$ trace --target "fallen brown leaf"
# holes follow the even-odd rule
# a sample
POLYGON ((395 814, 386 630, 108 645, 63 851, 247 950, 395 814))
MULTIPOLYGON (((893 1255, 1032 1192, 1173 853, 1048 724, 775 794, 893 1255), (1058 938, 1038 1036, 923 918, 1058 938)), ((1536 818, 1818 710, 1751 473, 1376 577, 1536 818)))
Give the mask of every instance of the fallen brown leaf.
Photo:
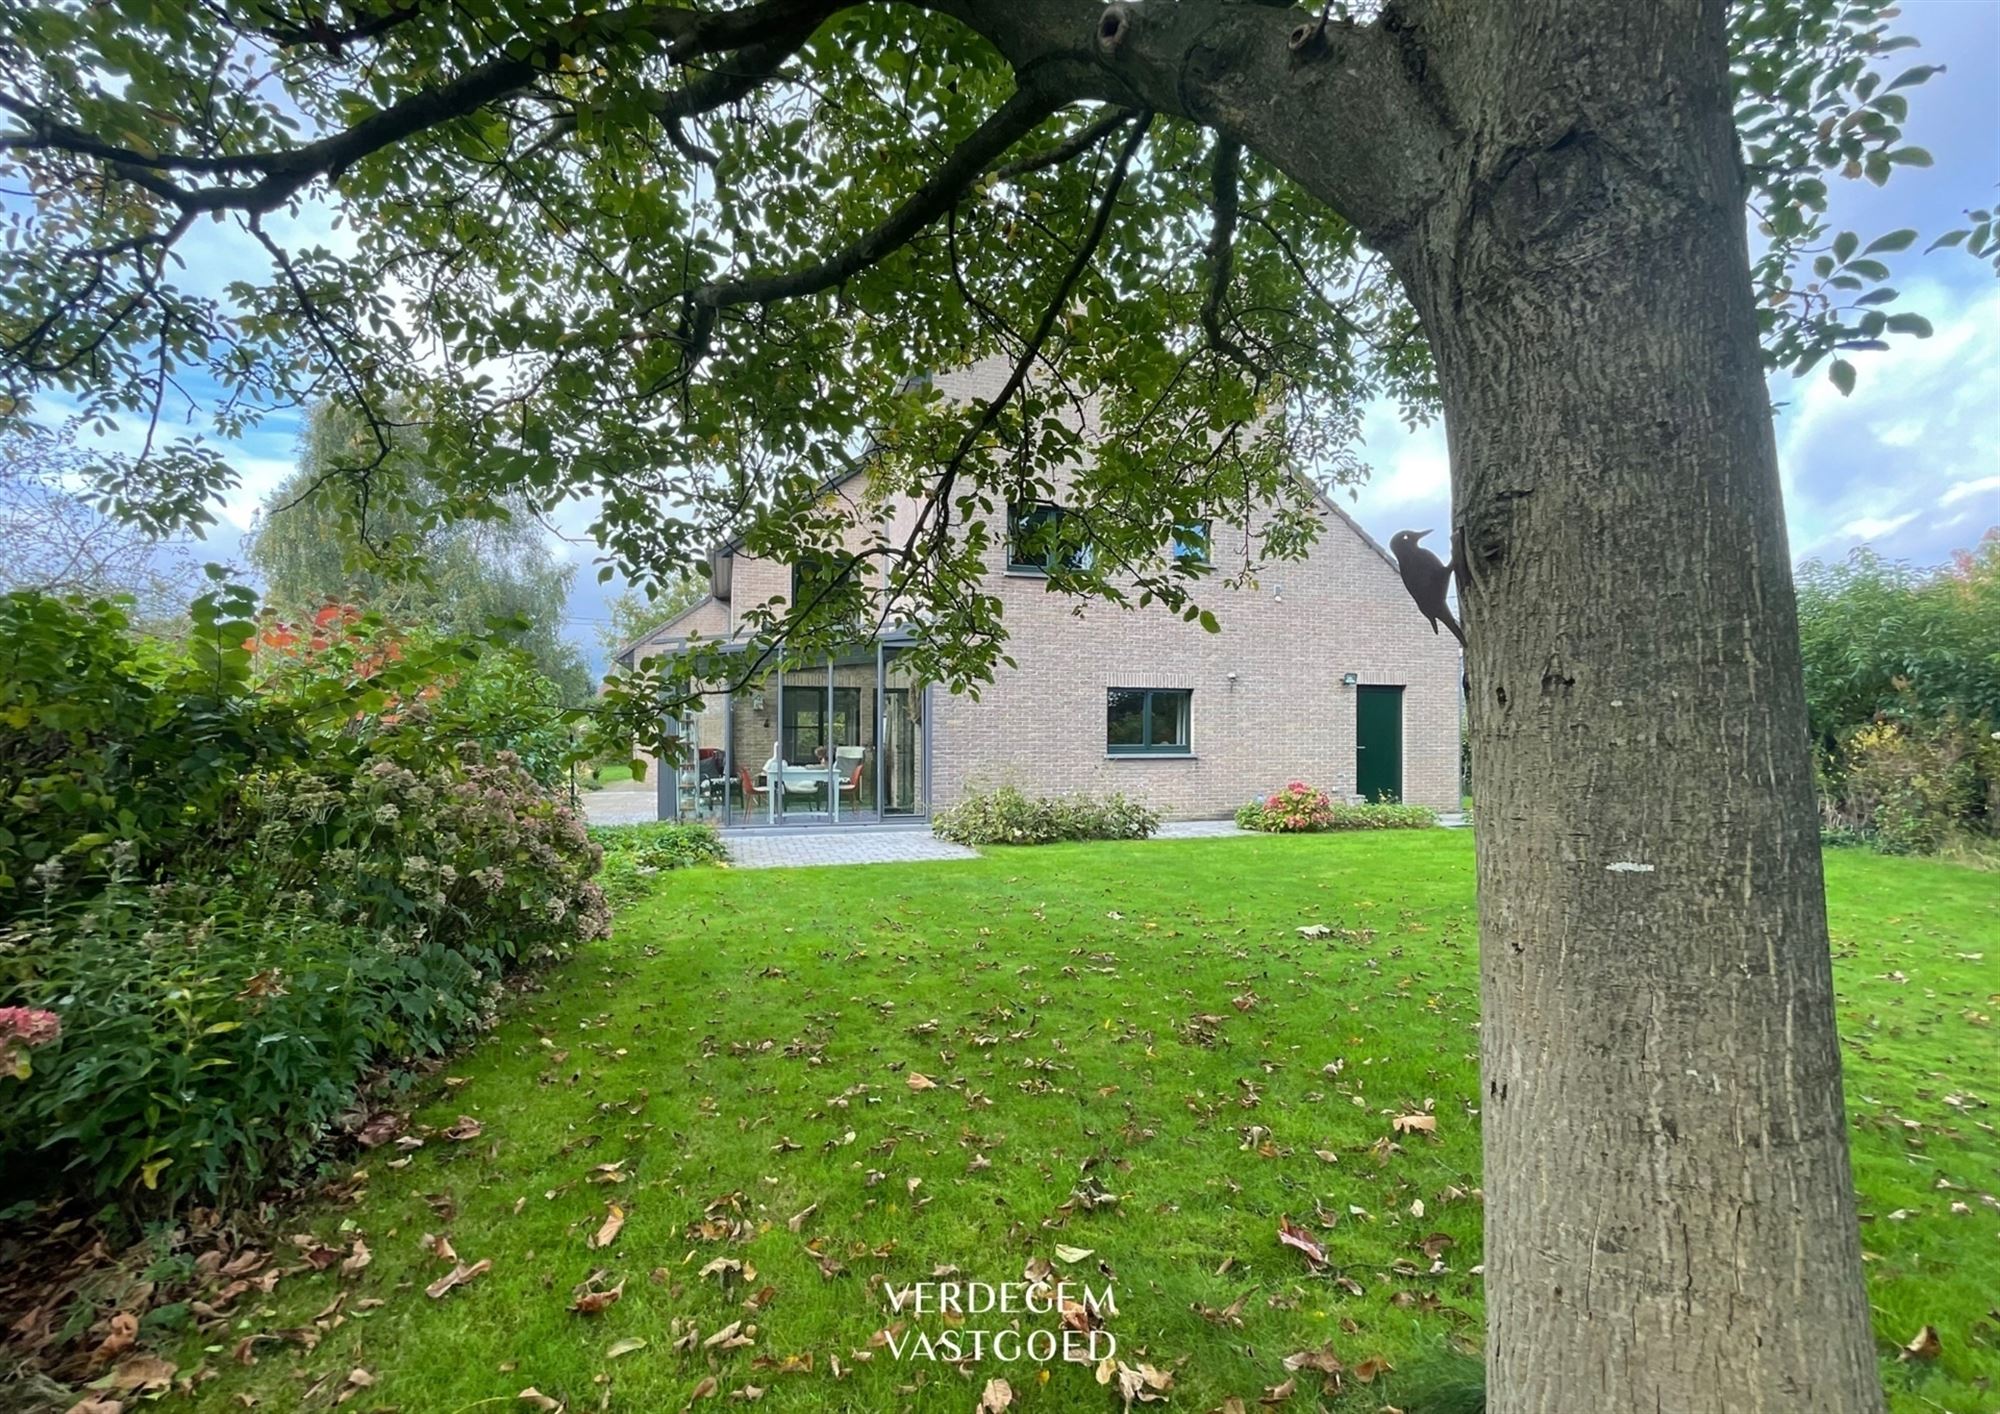
POLYGON ((426 1295, 433 1300, 440 1299, 452 1290, 470 1282, 490 1271, 492 1264, 489 1259, 482 1259, 476 1263, 468 1265, 463 1263, 456 1265, 453 1270, 426 1287, 426 1295))
POLYGON ((139 1328, 138 1318, 130 1313, 120 1311, 111 1318, 109 1332, 91 1354, 91 1361, 95 1364, 104 1364, 129 1350, 135 1343, 139 1328))
POLYGON ((169 1386, 178 1367, 174 1364, 153 1355, 138 1354, 129 1356, 107 1377, 108 1387, 118 1390, 135 1390, 143 1393, 169 1386))
POLYGON ((544 1394, 534 1387, 530 1386, 521 1390, 516 1399, 529 1404, 536 1410, 546 1414, 562 1414, 564 1407, 559 1401, 544 1394))
POLYGON ((1437 1128, 1436 1116, 1429 1114, 1407 1114, 1395 1117, 1392 1121, 1392 1128, 1397 1134, 1416 1133, 1435 1133, 1437 1128))
POLYGON ((1015 1397, 1008 1380, 998 1378, 988 1379, 973 1414, 1001 1414, 1012 1406, 1015 1397))
POLYGON ((1289 1216, 1282 1216, 1278 1236, 1280 1243, 1301 1251, 1314 1266, 1326 1265, 1327 1259, 1324 1247, 1310 1232, 1290 1222, 1289 1216))
POLYGON ((600 1314, 621 1299, 625 1282, 621 1279, 616 1286, 605 1290, 592 1289, 591 1284, 587 1282, 579 1286, 575 1291, 570 1310, 579 1314, 592 1315, 600 1314))
POLYGON ((440 1138, 457 1142, 464 1142, 479 1137, 483 1132, 483 1122, 473 1117, 461 1114, 453 1124, 439 1133, 440 1138))
POLYGON ((920 1073, 912 1071, 907 1075, 906 1082, 910 1090, 918 1092, 937 1089, 937 1082, 920 1073))
POLYGON ((1942 1347, 1939 1333, 1933 1325, 1927 1324, 1900 1350, 1898 1358, 1903 1361, 1936 1359, 1941 1353, 1942 1347))
POLYGON ((617 1238, 625 1222, 625 1211, 614 1202, 607 1205, 607 1218, 590 1240, 588 1245, 594 1249, 608 1248, 617 1238))

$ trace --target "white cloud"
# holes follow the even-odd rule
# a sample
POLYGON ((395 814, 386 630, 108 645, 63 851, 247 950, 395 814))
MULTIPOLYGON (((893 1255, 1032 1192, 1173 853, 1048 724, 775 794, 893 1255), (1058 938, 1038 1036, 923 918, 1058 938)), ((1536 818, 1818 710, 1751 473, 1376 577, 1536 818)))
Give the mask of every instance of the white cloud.
POLYGON ((1912 511, 1886 519, 1864 517, 1853 520, 1840 528, 1839 534, 1855 540, 1864 541, 1885 537, 1915 520, 1919 512, 1912 511))
POLYGON ((1944 490, 1939 499, 1941 505, 1950 505, 1990 491, 2000 491, 2000 474, 1972 480, 1955 482, 1944 490))

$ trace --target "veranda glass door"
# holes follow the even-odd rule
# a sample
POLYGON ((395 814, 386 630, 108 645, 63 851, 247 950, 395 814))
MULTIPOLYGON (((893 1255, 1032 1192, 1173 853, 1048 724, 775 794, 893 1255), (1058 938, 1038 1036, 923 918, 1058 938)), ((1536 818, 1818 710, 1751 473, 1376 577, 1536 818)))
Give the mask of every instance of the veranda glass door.
POLYGON ((880 813, 883 818, 919 816, 926 813, 928 772, 924 684, 905 666, 906 649, 886 644, 882 650, 882 699, 880 716, 879 789, 880 813))

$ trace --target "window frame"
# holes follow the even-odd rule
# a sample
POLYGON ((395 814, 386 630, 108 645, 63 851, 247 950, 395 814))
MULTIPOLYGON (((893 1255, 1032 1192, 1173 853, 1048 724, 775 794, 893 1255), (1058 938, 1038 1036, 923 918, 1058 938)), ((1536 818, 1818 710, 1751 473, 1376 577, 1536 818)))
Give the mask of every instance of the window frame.
MULTIPOLYGON (((1008 502, 1005 571, 1010 574, 1048 577, 1058 571, 1050 562, 1055 553, 1053 546, 1045 558, 1038 562, 1018 559, 1021 521, 1038 512, 1053 512, 1058 526, 1075 513, 1067 507, 1051 500, 1008 502)), ((1088 570, 1092 559, 1091 548, 1087 542, 1078 547, 1071 558, 1061 566, 1062 572, 1073 573, 1088 570)))
POLYGON ((1207 567, 1213 565, 1213 521, 1205 518, 1198 521, 1176 524, 1170 542, 1170 556, 1174 564, 1189 564, 1207 567), (1199 540, 1189 540, 1188 536, 1196 536, 1199 540))
POLYGON ((1107 756, 1164 757, 1184 757, 1192 755, 1192 688, 1146 688, 1107 686, 1106 751, 1107 756), (1140 703, 1141 740, 1137 743, 1115 743, 1110 740, 1110 714, 1114 693, 1138 694, 1140 703), (1181 698, 1183 706, 1181 716, 1184 740, 1174 743, 1157 743, 1152 741, 1154 698, 1168 696, 1181 698))

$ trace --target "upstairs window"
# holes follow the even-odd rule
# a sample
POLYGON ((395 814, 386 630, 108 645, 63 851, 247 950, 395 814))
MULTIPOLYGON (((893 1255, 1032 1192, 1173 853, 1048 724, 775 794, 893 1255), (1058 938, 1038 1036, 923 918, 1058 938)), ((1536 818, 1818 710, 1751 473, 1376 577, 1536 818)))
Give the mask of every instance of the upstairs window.
POLYGON ((1211 563, 1211 524, 1207 519, 1178 525, 1174 529, 1171 553, 1173 561, 1178 564, 1207 565, 1211 563))
POLYGON ((1073 571, 1088 568, 1091 559, 1088 545, 1081 542, 1080 527, 1064 508, 1050 503, 1012 503, 1009 508, 1007 566, 1010 572, 1046 574, 1057 568, 1073 571))
POLYGON ((1110 688, 1107 699, 1107 753, 1115 755, 1185 755, 1190 753, 1191 691, 1184 689, 1110 688))

